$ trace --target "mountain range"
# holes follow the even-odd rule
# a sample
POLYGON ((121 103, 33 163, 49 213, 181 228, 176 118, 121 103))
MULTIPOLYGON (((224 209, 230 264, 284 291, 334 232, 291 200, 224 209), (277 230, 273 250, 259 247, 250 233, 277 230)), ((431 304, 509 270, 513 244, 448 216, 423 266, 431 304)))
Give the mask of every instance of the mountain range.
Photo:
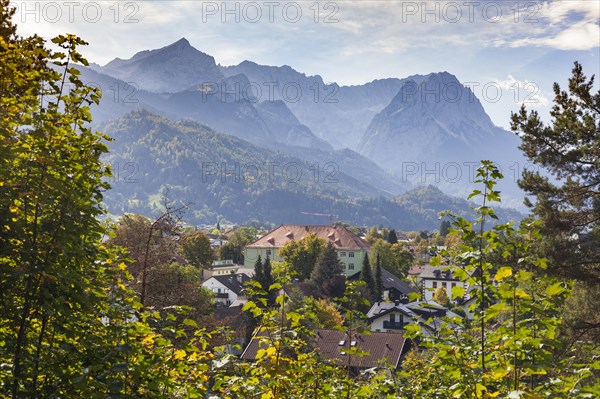
MULTIPOLYGON (((154 117, 160 116, 171 120, 160 126, 180 126, 195 122, 208 129, 237 137, 253 148, 244 153, 271 154, 301 162, 310 170, 321 170, 341 176, 339 186, 334 190, 320 188, 318 193, 300 189, 304 195, 316 197, 322 194, 328 199, 365 200, 380 198, 389 201, 416 187, 431 184, 450 194, 463 196, 473 189, 473 168, 482 159, 491 159, 508 169, 523 162, 518 137, 494 125, 473 93, 448 72, 376 80, 362 85, 344 86, 326 82, 318 75, 308 76, 288 66, 263 66, 250 61, 227 67, 217 64, 214 58, 192 47, 187 39, 182 39, 163 48, 139 52, 129 60, 116 59, 103 66, 80 67, 83 81, 98 84, 104 95, 101 105, 92 109, 94 122, 116 135, 110 145, 113 157, 119 158, 120 142, 125 135, 122 129, 115 129, 116 120, 141 119, 134 111, 143 109, 154 117)), ((508 178, 501 185, 507 204, 519 206, 522 197, 514 179, 508 178)), ((232 219, 233 209, 212 207, 209 213, 232 219)), ((125 202, 128 192, 121 185, 111 190, 125 202)), ((330 212, 331 205, 316 202, 313 210, 330 212)), ((288 221, 271 217, 267 220, 275 223, 288 221)), ((137 134, 143 133, 136 124, 137 134)))
MULTIPOLYGON (((304 223, 323 224, 323 218, 307 215, 325 209, 339 220, 361 225, 389 225, 406 230, 439 228, 438 213, 449 208, 462 216, 468 217, 473 203, 446 195, 433 186, 419 187, 398 196, 391 196, 364 181, 353 178, 342 171, 302 160, 284 153, 263 148, 233 136, 216 132, 208 127, 191 121, 173 121, 144 110, 137 110, 102 126, 102 130, 113 138, 110 152, 103 160, 111 166, 113 172, 112 187, 105 195, 104 203, 110 213, 117 215, 127 212, 150 214, 160 208, 163 196, 189 206, 185 219, 194 224, 212 223, 224 217, 235 223, 304 223)), ((500 210, 499 214, 503 221, 519 219, 520 215, 512 210, 500 210)))

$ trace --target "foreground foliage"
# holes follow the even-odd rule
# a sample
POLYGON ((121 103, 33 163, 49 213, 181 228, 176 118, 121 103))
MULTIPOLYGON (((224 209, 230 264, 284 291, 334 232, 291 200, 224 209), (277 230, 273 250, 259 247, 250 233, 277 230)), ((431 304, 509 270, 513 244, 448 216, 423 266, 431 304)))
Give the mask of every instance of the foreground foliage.
POLYGON ((419 329, 409 326, 413 338, 422 340, 422 344, 427 350, 424 355, 413 354, 405 361, 398 386, 406 397, 456 398, 593 398, 600 392, 600 386, 596 379, 600 365, 598 358, 598 348, 590 345, 585 359, 576 359, 571 352, 561 353, 564 344, 556 338, 564 317, 560 313, 561 306, 571 293, 569 284, 539 272, 547 267, 547 260, 536 255, 535 247, 541 238, 537 223, 525 221, 517 229, 510 223, 497 225, 490 229, 485 229, 485 223, 496 217, 489 203, 501 200, 494 187, 501 174, 492 163, 485 161, 478 171, 478 181, 484 189, 474 191, 471 196, 482 196, 482 205, 476 209, 479 217, 477 226, 462 218, 452 216, 455 234, 460 236, 462 244, 438 259, 451 265, 457 265, 456 275, 469 285, 468 293, 461 285, 452 289, 452 297, 475 297, 469 311, 475 314, 474 320, 468 324, 459 319, 450 321, 462 325, 461 329, 452 328, 449 323, 444 324, 436 337, 424 337, 419 329))

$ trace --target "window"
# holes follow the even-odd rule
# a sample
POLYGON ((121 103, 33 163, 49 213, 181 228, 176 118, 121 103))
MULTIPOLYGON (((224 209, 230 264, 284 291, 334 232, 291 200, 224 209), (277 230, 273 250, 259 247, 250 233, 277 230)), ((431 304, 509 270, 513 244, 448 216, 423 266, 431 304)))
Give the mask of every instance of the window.
POLYGON ((266 256, 271 256, 272 252, 272 250, 268 249, 266 251, 266 256))
POLYGON ((346 252, 339 252, 339 257, 346 257, 346 252))
POLYGON ((435 280, 432 284, 432 286, 435 290, 438 286, 438 284, 435 280))
POLYGON ((354 252, 348 252, 348 257, 354 257, 354 252))
POLYGON ((348 265, 348 269, 350 270, 354 270, 354 265, 353 263, 349 263, 348 265))
POLYGON ((390 323, 393 323, 391 324, 395 323, 395 314, 391 313, 390 316, 390 323))

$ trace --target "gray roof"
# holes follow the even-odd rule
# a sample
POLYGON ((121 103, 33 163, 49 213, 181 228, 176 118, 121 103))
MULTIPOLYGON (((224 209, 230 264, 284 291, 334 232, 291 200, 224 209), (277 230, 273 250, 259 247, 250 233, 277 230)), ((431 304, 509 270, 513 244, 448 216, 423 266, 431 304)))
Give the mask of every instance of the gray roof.
POLYGON ((420 324, 432 330, 437 330, 441 323, 441 317, 447 317, 452 318, 460 316, 435 302, 425 301, 414 301, 406 304, 390 302, 376 302, 367 313, 369 324, 376 319, 395 311, 399 312, 412 319, 414 323, 420 324))
POLYGON ((405 295, 416 292, 416 290, 411 287, 396 276, 383 268, 381 273, 383 288, 388 289, 393 288, 405 295))
POLYGON ((242 292, 244 283, 250 280, 249 276, 243 273, 236 274, 211 276, 233 292, 238 295, 242 292))
POLYGON ((453 275, 452 270, 445 266, 432 266, 426 265, 428 266, 423 266, 423 269, 419 275, 419 278, 424 279, 437 280, 458 281, 459 279, 453 275))
MULTIPOLYGON (((393 288, 405 295, 416 292, 418 292, 406 283, 399 278, 388 271, 382 268, 382 282, 384 289, 388 290, 393 288)), ((349 277, 348 279, 354 281, 359 280, 361 276, 361 271, 359 271, 349 277)))

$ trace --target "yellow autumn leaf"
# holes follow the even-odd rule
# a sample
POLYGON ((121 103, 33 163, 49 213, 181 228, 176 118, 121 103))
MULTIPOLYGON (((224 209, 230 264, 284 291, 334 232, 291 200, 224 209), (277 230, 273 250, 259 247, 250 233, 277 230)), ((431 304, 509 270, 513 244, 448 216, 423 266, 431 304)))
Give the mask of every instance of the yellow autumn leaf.
POLYGON ((515 292, 515 296, 522 299, 527 299, 531 298, 529 294, 522 289, 521 288, 517 288, 515 292))
POLYGON ((178 360, 186 357, 186 351, 181 349, 177 350, 176 349, 174 356, 175 360, 178 360))
POLYGON ((496 380, 503 378, 508 374, 509 374, 509 370, 502 370, 500 371, 496 371, 492 373, 492 378, 496 380))
POLYGON ((505 278, 512 276, 513 272, 512 273, 512 268, 508 267, 501 267, 498 271, 495 276, 495 280, 498 281, 500 281, 504 279, 505 278))
POLYGON ((144 337, 141 342, 142 342, 143 345, 149 345, 154 343, 154 334, 149 334, 144 337))

